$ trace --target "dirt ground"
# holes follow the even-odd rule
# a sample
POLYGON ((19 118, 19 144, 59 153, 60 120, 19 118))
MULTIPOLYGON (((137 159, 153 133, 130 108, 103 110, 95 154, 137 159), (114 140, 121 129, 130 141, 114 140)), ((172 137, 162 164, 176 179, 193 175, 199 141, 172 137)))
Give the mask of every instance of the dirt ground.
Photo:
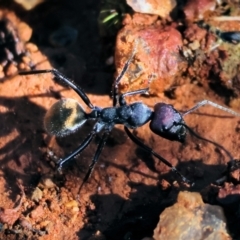
MULTIPOLYGON (((22 37, 32 36, 23 44, 29 54, 15 65, 10 62, 2 69, 2 76, 0 84, 0 202, 1 212, 0 239, 39 239, 43 240, 66 239, 127 239, 131 240, 151 237, 159 219, 160 212, 175 202, 179 191, 184 190, 200 192, 207 203, 223 205, 226 214, 229 232, 236 239, 240 239, 238 228, 240 221, 239 215, 235 215, 236 209, 232 210, 217 201, 218 190, 223 187, 212 184, 224 176, 230 158, 228 152, 233 159, 240 159, 240 119, 218 109, 208 106, 184 117, 187 125, 201 136, 215 142, 218 146, 199 139, 189 134, 185 143, 171 142, 152 133, 148 124, 133 131, 136 135, 163 157, 169 160, 183 174, 195 182, 194 186, 187 186, 163 164, 136 146, 126 135, 122 126, 116 126, 110 136, 91 177, 83 188, 78 203, 77 198, 78 189, 87 170, 100 139, 100 134, 80 156, 64 165, 61 173, 57 171, 56 161, 65 156, 77 147, 93 127, 93 122, 88 122, 76 132, 64 138, 57 138, 47 134, 43 126, 44 115, 51 105, 62 97, 76 98, 85 108, 84 104, 74 91, 53 81, 51 74, 43 74, 23 76, 17 75, 17 71, 23 69, 33 69, 33 64, 38 69, 48 69, 54 67, 72 79, 86 91, 93 105, 104 107, 111 106, 112 102, 110 96, 114 73, 113 66, 106 65, 106 59, 114 54, 109 51, 115 44, 112 39, 101 38, 98 33, 98 16, 101 2, 91 1, 47 1, 47 2, 28 12, 22 9, 14 3, 0 2, 0 13, 9 19, 22 37), (54 31, 65 25, 71 26, 78 31, 78 37, 72 44, 60 47, 50 43, 49 38, 54 31), (23 27, 22 32, 20 26, 23 21, 31 28, 23 27)), ((152 108, 158 101, 172 104, 177 110, 186 111, 205 98, 225 106, 229 102, 236 112, 240 112, 238 97, 232 90, 224 85, 216 87, 216 83, 208 82, 201 79, 202 83, 187 81, 174 88, 174 98, 169 90, 148 96, 137 96, 127 101, 142 101, 152 108)))

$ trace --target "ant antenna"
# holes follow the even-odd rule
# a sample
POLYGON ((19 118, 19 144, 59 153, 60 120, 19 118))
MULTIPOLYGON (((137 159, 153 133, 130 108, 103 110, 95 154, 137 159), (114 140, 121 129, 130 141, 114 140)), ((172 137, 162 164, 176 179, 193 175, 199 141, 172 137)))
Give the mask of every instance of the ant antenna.
POLYGON ((222 145, 218 144, 218 143, 211 140, 203 137, 198 134, 188 126, 185 124, 178 124, 184 126, 190 133, 192 135, 197 138, 205 141, 210 143, 223 150, 230 159, 230 161, 233 161, 233 157, 229 151, 225 149, 222 145))
MULTIPOLYGON (((203 106, 208 104, 209 105, 236 116, 240 116, 240 114, 228 108, 218 104, 209 100, 205 100, 198 102, 196 105, 184 113, 183 112, 182 117, 190 113, 203 106)), ((217 143, 213 141, 200 136, 189 127, 185 124, 181 123, 182 124, 177 124, 183 126, 194 136, 200 139, 208 142, 216 146, 221 149, 227 154, 230 159, 230 161, 233 161, 233 157, 230 153, 230 152, 225 149, 224 147, 217 143)))
POLYGON ((208 100, 205 100, 198 102, 195 106, 184 113, 181 115, 184 116, 190 113, 203 106, 208 104, 211 105, 211 106, 219 109, 229 113, 233 115, 238 116, 240 117, 240 114, 226 107, 224 107, 218 104, 208 100))

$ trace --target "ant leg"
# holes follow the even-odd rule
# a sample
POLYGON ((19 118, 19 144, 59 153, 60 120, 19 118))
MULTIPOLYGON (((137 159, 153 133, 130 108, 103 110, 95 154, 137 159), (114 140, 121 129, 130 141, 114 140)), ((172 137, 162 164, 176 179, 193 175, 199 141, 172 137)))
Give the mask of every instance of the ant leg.
POLYGON ((62 158, 59 162, 58 160, 58 166, 59 164, 58 170, 61 170, 63 164, 73 158, 84 150, 89 144, 92 140, 95 135, 102 129, 103 125, 98 123, 96 123, 93 129, 83 141, 79 147, 69 155, 63 159, 62 158))
POLYGON ((131 140, 140 147, 148 152, 157 158, 166 165, 171 168, 171 170, 180 176, 184 182, 188 183, 192 185, 193 185, 193 183, 181 174, 172 164, 155 152, 151 148, 146 145, 139 139, 131 133, 129 129, 126 127, 124 127, 125 131, 131 140))
POLYGON ((98 145, 96 152, 89 167, 88 171, 85 176, 82 183, 79 188, 78 195, 78 197, 83 186, 87 181, 91 175, 94 169, 95 165, 96 164, 103 149, 104 145, 105 145, 110 132, 109 130, 105 132, 104 133, 101 139, 101 140, 98 145))
POLYGON ((144 88, 146 89, 142 89, 129 92, 122 94, 119 96, 119 102, 120 106, 126 105, 125 97, 139 94, 143 94, 147 92, 149 89, 150 88, 144 88))
POLYGON ((94 136, 95 136, 97 132, 93 130, 94 131, 91 131, 81 144, 79 147, 68 156, 64 158, 59 160, 58 163, 58 170, 60 171, 62 167, 63 164, 73 158, 84 150, 89 144, 92 140, 94 136))
POLYGON ((131 55, 123 67, 123 68, 120 73, 115 80, 114 84, 113 85, 112 95, 113 99, 113 106, 116 106, 118 100, 117 96, 118 98, 118 85, 120 82, 122 78, 127 71, 131 63, 136 52, 138 41, 137 39, 135 43, 134 42, 134 47, 131 55))
POLYGON ((183 112, 182 116, 188 115, 187 114, 192 112, 201 107, 207 104, 211 105, 211 106, 219 109, 234 115, 237 116, 239 116, 240 118, 240 113, 238 113, 226 107, 224 107, 218 104, 208 100, 204 100, 202 101, 197 103, 195 106, 184 113, 183 112))
POLYGON ((52 73, 56 79, 57 79, 63 82, 73 89, 81 98, 90 109, 94 109, 94 107, 90 101, 90 100, 84 91, 84 90, 71 80, 69 79, 61 73, 56 69, 46 69, 44 70, 37 70, 27 71, 19 72, 19 75, 26 75, 37 74, 48 73, 52 73))

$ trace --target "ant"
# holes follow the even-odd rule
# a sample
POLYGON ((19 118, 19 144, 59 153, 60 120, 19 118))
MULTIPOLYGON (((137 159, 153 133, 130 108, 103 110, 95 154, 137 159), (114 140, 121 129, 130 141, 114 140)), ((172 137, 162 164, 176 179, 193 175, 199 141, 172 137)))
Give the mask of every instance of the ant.
MULTIPOLYGON (((82 88, 78 86, 71 80, 55 69, 25 71, 18 74, 23 75, 49 73, 53 74, 56 80, 63 82, 74 90, 81 98, 86 105, 91 109, 91 113, 86 113, 80 104, 76 100, 68 98, 60 100, 54 104, 47 112, 44 119, 44 125, 46 130, 49 134, 61 137, 65 136, 74 132, 84 124, 87 120, 94 120, 96 121, 91 131, 79 146, 71 153, 58 161, 58 170, 61 170, 63 164, 81 153, 90 143, 98 132, 103 132, 101 139, 91 163, 80 187, 79 192, 91 175, 110 133, 116 124, 120 124, 124 125, 124 129, 128 136, 133 142, 165 164, 174 172, 179 175, 184 182, 191 184, 193 183, 184 176, 168 161, 153 150, 153 149, 146 145, 129 130, 143 126, 150 121, 150 130, 154 133, 162 137, 172 141, 178 141, 183 143, 186 137, 187 130, 190 130, 183 120, 184 116, 207 104, 220 109, 236 116, 240 116, 240 114, 230 109, 208 100, 204 100, 197 103, 194 107, 182 114, 169 104, 159 102, 154 106, 154 110, 150 109, 148 106, 141 102, 137 102, 126 104, 125 97, 146 93, 148 88, 127 92, 123 94, 118 94, 118 86, 122 78, 127 71, 136 51, 136 46, 132 54, 125 64, 118 77, 117 77, 113 86, 113 106, 105 108, 94 106, 82 88)), ((205 138, 199 137, 200 138, 206 140, 205 138)))

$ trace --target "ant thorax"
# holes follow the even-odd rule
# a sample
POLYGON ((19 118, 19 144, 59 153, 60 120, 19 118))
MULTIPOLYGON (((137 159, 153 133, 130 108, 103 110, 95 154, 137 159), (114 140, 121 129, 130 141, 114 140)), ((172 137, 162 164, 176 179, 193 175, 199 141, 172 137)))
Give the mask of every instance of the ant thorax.
POLYGON ((131 104, 115 107, 111 107, 102 109, 99 113, 99 120, 104 123, 107 124, 111 123, 116 124, 122 124, 132 129, 142 126, 148 122, 151 118, 152 114, 152 110, 146 105, 141 102, 136 102, 131 104))

